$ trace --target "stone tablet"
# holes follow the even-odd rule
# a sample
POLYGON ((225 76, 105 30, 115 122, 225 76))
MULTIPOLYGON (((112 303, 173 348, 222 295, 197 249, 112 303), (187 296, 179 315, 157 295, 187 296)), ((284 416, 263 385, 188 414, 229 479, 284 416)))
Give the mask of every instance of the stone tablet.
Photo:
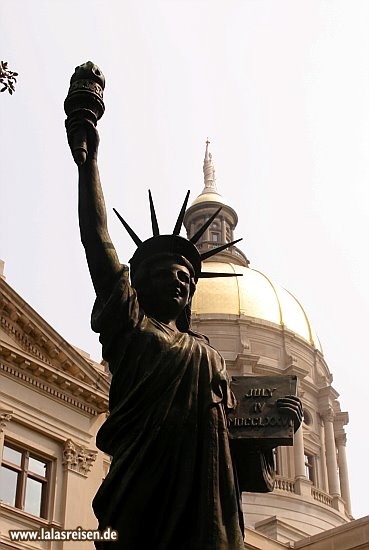
POLYGON ((279 446, 293 446, 294 422, 286 415, 281 413, 276 404, 277 399, 291 395, 296 395, 297 381, 297 376, 279 375, 277 376, 233 376, 231 382, 231 388, 236 397, 238 404, 236 410, 228 416, 229 435, 231 440, 248 440, 248 445, 254 444, 261 447, 268 448, 279 446))

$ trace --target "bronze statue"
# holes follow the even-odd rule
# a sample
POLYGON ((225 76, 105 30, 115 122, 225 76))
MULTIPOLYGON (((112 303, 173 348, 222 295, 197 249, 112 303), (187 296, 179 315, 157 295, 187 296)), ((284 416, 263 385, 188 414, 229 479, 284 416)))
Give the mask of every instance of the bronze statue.
MULTIPOLYGON (((107 229, 105 205, 97 165, 99 139, 94 120, 77 110, 72 111, 66 122, 69 145, 74 148, 75 135, 84 135, 86 156, 79 163, 79 218, 81 237, 96 295, 92 316, 92 329, 100 334, 104 359, 108 362, 112 377, 109 401, 110 415, 97 434, 97 447, 112 456, 111 467, 92 504, 101 530, 109 526, 119 532, 119 542, 96 543, 98 549, 137 550, 147 545, 156 550, 243 550, 243 520, 236 474, 232 460, 227 431, 227 413, 235 408, 235 399, 230 389, 224 360, 205 337, 191 330, 191 302, 201 271, 202 258, 194 243, 201 233, 189 240, 179 236, 186 205, 185 201, 172 235, 160 235, 151 196, 150 203, 154 236, 143 243, 119 215, 122 222, 138 247, 130 262, 130 283, 128 267, 121 265, 107 229)), ((295 428, 301 421, 300 401, 287 398, 279 403, 295 421, 295 428)), ((272 469, 271 454, 264 459, 256 458, 259 476, 264 464, 266 473, 272 469)))

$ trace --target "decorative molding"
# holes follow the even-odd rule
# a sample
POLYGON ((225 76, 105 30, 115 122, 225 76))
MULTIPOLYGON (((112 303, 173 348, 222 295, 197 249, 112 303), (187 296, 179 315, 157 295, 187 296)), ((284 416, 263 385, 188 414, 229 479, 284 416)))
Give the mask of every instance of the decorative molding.
MULTIPOLYGON (((299 386, 298 385, 297 391, 297 395, 299 398, 303 398, 306 392, 299 386)), ((310 412, 308 410, 308 415, 309 413, 311 417, 312 416, 310 412)))
POLYGON ((70 344, 65 340, 3 280, 0 278, 0 328, 14 340, 15 347, 20 347, 12 351, 21 353, 21 349, 31 356, 29 360, 33 357, 37 360, 58 370, 67 372, 76 379, 81 380, 93 388, 101 388, 104 392, 109 392, 109 382, 105 373, 101 372, 101 367, 80 350, 70 344))
POLYGON ((309 370, 305 368, 306 367, 302 365, 302 362, 299 363, 295 362, 291 362, 291 363, 287 365, 281 373, 285 374, 286 375, 295 375, 301 380, 305 379, 305 377, 309 375, 309 370))
POLYGON ((336 445, 342 445, 346 447, 347 437, 344 426, 348 424, 349 420, 349 416, 347 412, 337 411, 334 420, 334 429, 336 445))
MULTIPOLYGON (((75 378, 85 381, 88 384, 93 385, 93 379, 89 380, 86 376, 80 369, 76 361, 70 360, 58 345, 46 336, 29 320, 25 322, 23 318, 15 319, 11 313, 8 318, 0 315, 0 325, 4 332, 13 339, 15 343, 19 345, 20 349, 15 349, 15 353, 20 353, 25 352, 32 357, 45 364, 60 371, 70 374, 75 378), (18 329, 20 324, 23 329, 18 329)), ((82 356, 82 360, 90 363, 87 359, 82 356)))
POLYGON ((327 505, 325 506, 333 507, 333 497, 324 491, 318 488, 313 486, 312 488, 311 486, 311 494, 314 500, 318 501, 318 502, 327 505))
MULTIPOLYGON (((43 381, 37 379, 30 376, 24 372, 0 362, 0 370, 31 385, 44 392, 70 405, 91 415, 96 416, 107 409, 107 400, 102 403, 98 403, 98 407, 96 408, 89 406, 84 403, 49 385, 43 381)), ((89 399, 93 400, 94 396, 92 393, 89 399)), ((35 371, 36 375, 41 374, 41 373, 35 371)))
POLYGON ((311 453, 318 456, 320 455, 321 445, 321 440, 320 436, 311 429, 309 428, 304 428, 303 433, 304 439, 304 443, 306 443, 306 450, 313 452, 311 453))
POLYGON ((335 434, 335 439, 337 447, 338 446, 343 445, 341 446, 346 446, 347 440, 347 435, 343 430, 341 433, 335 434))
POLYGON ((240 324, 240 332, 239 336, 240 340, 240 343, 242 347, 242 354, 246 354, 250 353, 251 349, 251 342, 248 336, 244 330, 243 331, 240 324))
POLYGON ((255 368, 258 363, 260 359, 259 355, 248 353, 239 353, 236 358, 234 366, 237 370, 239 370, 242 375, 246 373, 253 373, 255 370, 255 368))
POLYGON ((38 359, 50 365, 53 365, 48 358, 43 354, 40 351, 30 340, 27 336, 25 332, 19 330, 3 316, 0 316, 0 324, 5 333, 14 338, 14 339, 21 347, 25 351, 34 356, 38 359))
POLYGON ((330 385, 326 385, 325 387, 320 387, 318 393, 318 408, 319 412, 323 417, 330 410, 334 415, 335 411, 335 403, 339 395, 337 391, 330 385))
POLYGON ((295 355, 293 353, 286 345, 285 354, 286 364, 286 368, 296 365, 297 367, 298 361, 298 357, 295 355))
POLYGON ((275 489, 290 493, 295 493, 295 480, 291 478, 286 478, 282 476, 276 475, 274 489, 275 489))
POLYGON ((93 451, 74 443, 71 439, 67 439, 64 444, 62 465, 63 464, 65 470, 70 470, 78 473, 86 477, 91 469, 93 463, 96 459, 97 451, 93 451))
POLYGON ((349 416, 348 412, 345 411, 345 412, 339 410, 336 414, 335 423, 339 428, 343 429, 343 426, 347 425, 349 422, 349 416))
MULTIPOLYGON (((255 532, 272 539, 276 544, 271 547, 276 548, 284 548, 285 544, 276 542, 282 540, 294 541, 303 540, 308 536, 307 532, 300 529, 294 525, 292 525, 280 519, 275 515, 256 522, 254 526, 255 532)), ((249 548, 265 548, 265 538, 264 541, 260 541, 257 545, 245 546, 249 548)), ((267 546, 270 547, 268 541, 267 546)), ((295 545, 293 541, 291 545, 295 545)), ((289 543, 288 547, 292 547, 289 543)))
POLYGON ((3 432, 5 428, 7 423, 11 421, 13 417, 13 411, 11 410, 6 410, 0 409, 0 433, 2 433, 3 432))
POLYGON ((321 411, 320 414, 325 422, 333 422, 335 418, 335 414, 333 409, 330 405, 325 411, 321 411))

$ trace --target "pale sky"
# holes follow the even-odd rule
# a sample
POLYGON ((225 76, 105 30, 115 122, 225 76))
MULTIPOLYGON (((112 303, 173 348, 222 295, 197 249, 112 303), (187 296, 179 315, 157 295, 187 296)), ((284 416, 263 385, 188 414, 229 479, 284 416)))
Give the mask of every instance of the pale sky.
POLYGON ((110 232, 122 261, 128 261, 134 249, 111 210, 115 206, 143 238, 150 236, 147 188, 152 189, 162 231, 171 231, 186 190, 190 188, 193 200, 203 188, 202 166, 206 136, 210 139, 219 190, 240 215, 235 237, 245 237, 240 244, 253 266, 293 293, 305 307, 321 340, 325 357, 334 378, 333 386, 340 394, 341 409, 349 412, 347 453, 355 518, 369 514, 369 479, 368 340, 369 326, 368 183, 369 117, 368 113, 369 7, 367 0, 152 0, 120 1, 0 0, 0 55, 19 76, 15 95, 1 94, 0 156, 0 258, 5 261, 6 281, 69 342, 89 352, 93 358, 100 361, 100 345, 89 327, 93 291, 79 238, 77 215, 77 172, 65 142, 63 103, 74 67, 90 59, 99 65, 106 77, 105 113, 100 122, 100 168, 109 217, 110 232))

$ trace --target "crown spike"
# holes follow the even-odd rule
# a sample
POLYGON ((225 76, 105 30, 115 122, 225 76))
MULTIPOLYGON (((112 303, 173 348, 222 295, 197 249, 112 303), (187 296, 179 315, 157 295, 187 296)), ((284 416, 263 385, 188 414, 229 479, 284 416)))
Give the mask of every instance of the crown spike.
POLYGON ((113 210, 121 222, 132 239, 135 242, 136 246, 140 246, 142 243, 142 241, 125 221, 117 211, 114 207, 113 210))
POLYGON ((203 225, 189 240, 193 243, 196 244, 199 239, 210 225, 215 218, 219 213, 221 211, 222 207, 218 208, 213 214, 203 225))
POLYGON ((206 272, 201 272, 199 276, 199 278, 209 278, 224 277, 228 277, 243 276, 243 274, 239 273, 228 273, 206 272))
POLYGON ((236 240, 231 242, 210 250, 201 254, 200 253, 201 259, 202 261, 210 257, 235 244, 242 240, 242 238, 236 240))
POLYGON ((153 234, 153 236, 157 236, 160 235, 156 214, 153 202, 152 197, 151 191, 149 189, 149 197, 150 207, 151 219, 153 234))
POLYGON ((187 206, 188 198, 189 198, 190 190, 188 190, 183 204, 176 223, 173 231, 173 235, 179 235, 183 221, 187 206))

